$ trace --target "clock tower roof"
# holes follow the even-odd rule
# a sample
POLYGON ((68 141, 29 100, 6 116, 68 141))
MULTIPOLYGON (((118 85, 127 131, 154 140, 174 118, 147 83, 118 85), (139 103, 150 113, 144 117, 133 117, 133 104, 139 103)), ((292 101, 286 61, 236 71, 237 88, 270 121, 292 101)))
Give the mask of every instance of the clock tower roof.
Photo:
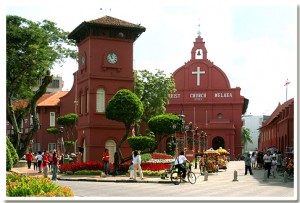
POLYGON ((131 40, 135 41, 140 35, 143 32, 147 29, 139 24, 135 24, 125 21, 109 16, 105 16, 94 20, 86 21, 83 22, 78 26, 69 34, 68 38, 73 39, 78 43, 85 39, 86 37, 91 36, 99 36, 107 38, 114 38, 131 40))

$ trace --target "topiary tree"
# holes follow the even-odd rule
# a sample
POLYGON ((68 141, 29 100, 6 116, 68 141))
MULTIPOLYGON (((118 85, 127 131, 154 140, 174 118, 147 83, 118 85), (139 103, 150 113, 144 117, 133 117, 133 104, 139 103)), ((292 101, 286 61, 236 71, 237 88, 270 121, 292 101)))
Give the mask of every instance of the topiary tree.
POLYGON ((159 115, 151 118, 148 123, 148 126, 150 130, 151 131, 155 134, 156 142, 156 143, 155 150, 159 144, 164 137, 167 137, 174 133, 175 131, 179 131, 180 128, 181 130, 182 125, 182 121, 177 115, 171 114, 162 114, 164 115, 159 115))
POLYGON ((76 140, 77 136, 77 132, 75 128, 76 125, 78 121, 78 115, 73 113, 69 113, 69 114, 64 115, 57 118, 57 124, 63 127, 64 129, 64 133, 66 136, 66 140, 68 141, 72 141, 76 140))
POLYGON ((142 151, 146 149, 150 149, 154 146, 156 142, 154 138, 149 136, 131 136, 133 137, 129 137, 127 140, 128 143, 132 149, 133 150, 137 150, 142 151))
POLYGON ((143 105, 142 103, 136 95, 129 90, 125 89, 122 89, 117 92, 112 98, 109 102, 106 108, 105 113, 106 118, 124 123, 125 127, 125 133, 121 140, 118 143, 116 147, 116 151, 118 152, 121 162, 125 161, 120 151, 120 147, 122 144, 127 138, 129 134, 131 125, 137 120, 141 117, 144 111, 143 105))

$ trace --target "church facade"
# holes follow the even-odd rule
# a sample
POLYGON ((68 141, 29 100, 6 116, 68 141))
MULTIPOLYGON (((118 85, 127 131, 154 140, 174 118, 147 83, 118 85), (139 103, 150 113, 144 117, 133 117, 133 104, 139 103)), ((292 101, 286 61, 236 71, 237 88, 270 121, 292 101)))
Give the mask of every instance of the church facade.
MULTIPOLYGON (((232 157, 235 155, 242 155, 241 135, 242 129, 242 116, 246 111, 248 103, 247 99, 240 95, 241 87, 231 88, 228 78, 222 70, 207 59, 207 52, 203 38, 199 35, 195 40, 194 45, 191 51, 191 59, 173 73, 176 86, 176 92, 170 94, 169 104, 167 107, 167 112, 184 116, 185 122, 193 125, 193 131, 192 139, 200 144, 204 141, 200 140, 202 135, 205 134, 205 146, 206 150, 210 148, 217 149, 221 147, 230 151, 232 157)), ((193 154, 198 154, 201 147, 194 146, 189 150, 193 150, 193 154)))

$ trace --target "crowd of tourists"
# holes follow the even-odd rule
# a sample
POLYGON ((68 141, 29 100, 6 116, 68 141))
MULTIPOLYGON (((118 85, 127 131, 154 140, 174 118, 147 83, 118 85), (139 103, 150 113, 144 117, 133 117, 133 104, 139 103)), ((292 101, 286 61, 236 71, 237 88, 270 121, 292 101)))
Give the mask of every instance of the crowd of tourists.
POLYGON ((58 166, 60 158, 61 157, 57 157, 57 154, 55 150, 50 152, 45 150, 45 151, 42 152, 40 151, 36 153, 32 153, 31 151, 28 151, 25 156, 26 158, 28 169, 31 169, 32 164, 33 166, 33 170, 38 171, 38 173, 43 173, 44 177, 47 178, 48 176, 48 172, 52 173, 52 180, 55 181, 57 180, 58 166))
POLYGON ((278 174, 282 175, 286 171, 288 175, 289 176, 293 176, 294 172, 294 163, 293 159, 283 155, 281 152, 279 152, 267 150, 267 152, 257 151, 252 152, 252 154, 247 154, 246 158, 245 159, 245 175, 247 174, 247 170, 250 170, 249 171, 252 176, 252 169, 258 170, 263 169, 267 171, 268 171, 267 176, 268 179, 271 175, 275 178, 278 174))

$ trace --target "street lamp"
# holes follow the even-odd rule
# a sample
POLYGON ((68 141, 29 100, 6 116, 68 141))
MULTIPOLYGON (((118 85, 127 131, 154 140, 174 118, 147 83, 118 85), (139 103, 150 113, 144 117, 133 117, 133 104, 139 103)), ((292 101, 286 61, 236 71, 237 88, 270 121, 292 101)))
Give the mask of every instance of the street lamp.
POLYGON ((202 131, 201 132, 199 137, 200 139, 200 145, 202 149, 202 154, 205 150, 206 152, 207 140, 207 136, 206 132, 202 131))

